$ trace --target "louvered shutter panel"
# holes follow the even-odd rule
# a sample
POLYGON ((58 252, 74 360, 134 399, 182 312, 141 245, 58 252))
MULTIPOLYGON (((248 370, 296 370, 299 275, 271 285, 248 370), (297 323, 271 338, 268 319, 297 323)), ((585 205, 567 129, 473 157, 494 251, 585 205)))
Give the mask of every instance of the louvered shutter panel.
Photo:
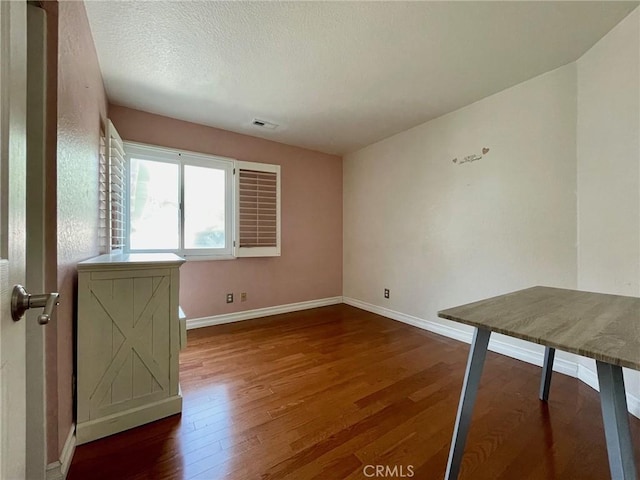
POLYGON ((99 217, 100 221, 99 236, 100 248, 102 253, 106 253, 110 251, 110 217, 108 197, 108 161, 106 132, 100 135, 99 156, 99 217))
POLYGON ((261 164, 246 162, 236 162, 236 224, 235 255, 241 257, 280 256, 280 167, 276 165, 261 164))
POLYGON ((126 176, 124 146, 121 138, 110 120, 108 124, 106 141, 107 163, 106 176, 108 180, 106 197, 107 203, 107 220, 109 245, 108 251, 120 250, 124 249, 125 243, 125 206, 126 176))

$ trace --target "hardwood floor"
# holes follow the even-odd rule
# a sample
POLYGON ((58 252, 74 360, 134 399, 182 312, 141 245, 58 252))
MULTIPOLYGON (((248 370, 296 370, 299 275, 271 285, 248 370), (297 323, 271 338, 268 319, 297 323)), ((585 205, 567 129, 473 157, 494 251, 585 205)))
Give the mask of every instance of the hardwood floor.
MULTIPOLYGON (((182 414, 78 447, 70 469, 68 479, 200 479, 329 480, 381 478, 443 479, 468 350, 468 345, 344 305, 338 305, 266 318, 189 331, 187 349, 181 353, 181 384, 185 402, 182 414), (373 476, 376 468, 365 465, 388 465, 387 476, 373 476)), ((548 405, 538 401, 540 368, 490 352, 487 358, 463 462, 460 479, 550 480, 555 479, 609 479, 608 464, 598 394, 580 381, 555 373, 548 405)), ((640 420, 630 417, 637 465, 640 465, 640 420)))

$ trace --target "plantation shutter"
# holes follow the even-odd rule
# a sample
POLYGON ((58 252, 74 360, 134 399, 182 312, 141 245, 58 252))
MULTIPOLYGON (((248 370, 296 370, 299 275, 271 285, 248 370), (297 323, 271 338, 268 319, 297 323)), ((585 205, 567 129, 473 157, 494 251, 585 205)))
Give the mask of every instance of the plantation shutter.
POLYGON ((101 253, 106 253, 110 251, 109 213, 108 200, 108 168, 106 140, 107 132, 101 132, 99 148, 99 218, 100 222, 99 229, 99 241, 101 253))
POLYGON ((280 166, 247 162, 236 162, 236 223, 235 256, 241 257, 280 256, 280 166))
POLYGON ((103 222, 104 236, 103 242, 107 253, 124 249, 125 237, 125 181, 126 177, 124 149, 122 139, 109 119, 103 147, 101 144, 101 152, 104 148, 104 159, 101 153, 100 185, 101 218, 103 222))

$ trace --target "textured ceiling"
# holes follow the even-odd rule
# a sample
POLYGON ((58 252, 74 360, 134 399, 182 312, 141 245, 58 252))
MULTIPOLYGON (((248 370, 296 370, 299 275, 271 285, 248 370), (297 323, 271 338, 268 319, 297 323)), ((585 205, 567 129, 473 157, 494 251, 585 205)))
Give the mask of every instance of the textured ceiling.
POLYGON ((578 58, 639 3, 635 2, 230 2, 88 1, 86 6, 108 96, 111 103, 331 153, 347 153, 451 111, 578 58), (251 125, 254 116, 282 125, 275 130, 261 130, 251 125))

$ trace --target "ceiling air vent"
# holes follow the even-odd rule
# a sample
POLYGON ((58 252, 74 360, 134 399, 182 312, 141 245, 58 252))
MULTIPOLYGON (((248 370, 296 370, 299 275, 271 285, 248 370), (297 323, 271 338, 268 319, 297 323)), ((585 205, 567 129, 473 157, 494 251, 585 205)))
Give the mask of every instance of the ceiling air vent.
POLYGON ((267 129, 274 130, 280 125, 260 119, 254 118, 252 122, 252 125, 262 128, 267 129))

